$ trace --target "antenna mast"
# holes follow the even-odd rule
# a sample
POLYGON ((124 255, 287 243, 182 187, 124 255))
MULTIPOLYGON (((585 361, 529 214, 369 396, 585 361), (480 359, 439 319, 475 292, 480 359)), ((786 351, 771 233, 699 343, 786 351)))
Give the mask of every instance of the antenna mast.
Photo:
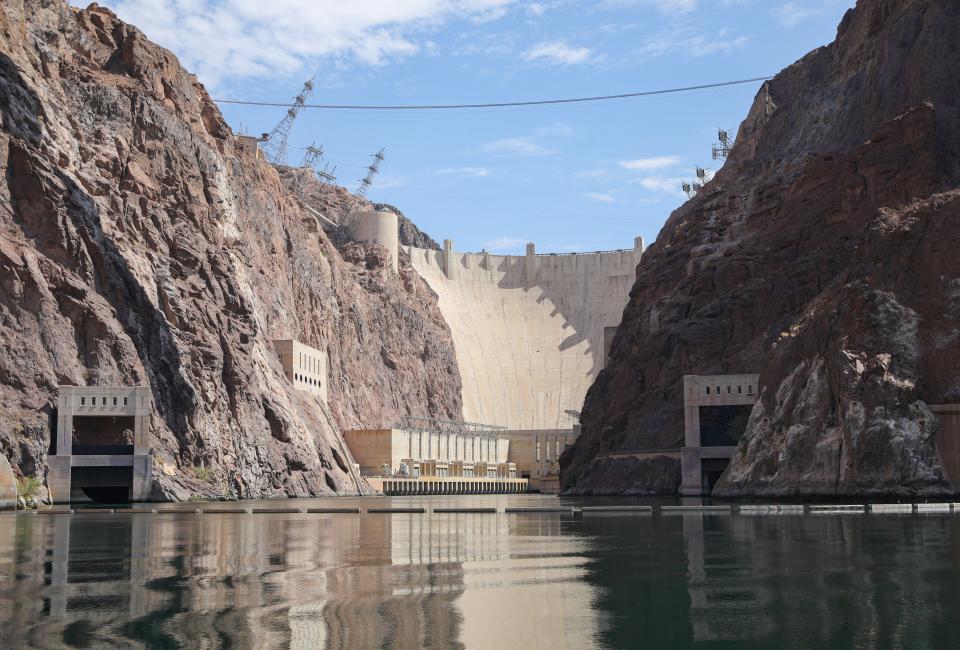
POLYGON ((718 128, 718 136, 719 144, 714 144, 712 148, 712 154, 713 160, 718 160, 727 158, 734 145, 734 140, 730 135, 729 131, 718 128))
POLYGON ((295 99, 293 105, 288 109, 287 113, 274 129, 270 132, 268 137, 261 147, 269 162, 275 165, 281 165, 286 164, 287 152, 287 140, 295 119, 313 90, 314 81, 315 77, 311 77, 304 85, 300 93, 295 99))

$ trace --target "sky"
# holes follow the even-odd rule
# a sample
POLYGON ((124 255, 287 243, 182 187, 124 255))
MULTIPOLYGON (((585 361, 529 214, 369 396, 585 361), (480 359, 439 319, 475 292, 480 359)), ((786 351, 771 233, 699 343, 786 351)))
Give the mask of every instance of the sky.
MULTIPOLYGON (((99 0, 156 42, 172 50, 217 99, 291 102, 307 78, 317 77, 310 102, 329 104, 488 103, 642 92, 772 75, 835 37, 836 27, 853 0, 277 0, 99 0)), ((680 180, 692 178, 696 165, 715 170, 711 152, 718 127, 737 131, 761 82, 740 86, 595 103, 513 108, 434 111, 304 110, 296 121, 290 140, 290 162, 298 165, 308 144, 322 145, 340 183, 355 191, 374 152, 385 147, 385 160, 369 194, 371 200, 394 204, 436 240, 453 239, 456 250, 522 254, 526 242, 535 242, 539 253, 629 249, 638 234, 651 243, 672 211, 686 200, 680 180)), ((233 130, 257 134, 270 131, 283 116, 283 108, 220 105, 233 130)))

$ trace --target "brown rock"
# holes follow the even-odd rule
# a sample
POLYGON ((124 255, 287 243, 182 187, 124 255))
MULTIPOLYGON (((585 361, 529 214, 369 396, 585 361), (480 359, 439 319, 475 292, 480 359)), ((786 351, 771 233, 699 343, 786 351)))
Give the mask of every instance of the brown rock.
POLYGON ((276 170, 241 148, 203 87, 180 67, 175 57, 101 7, 73 10, 64 1, 27 0, 0 5, 0 290, 0 450, 26 474, 43 476, 58 383, 150 385, 157 405, 152 427, 157 498, 288 496, 367 491, 338 432, 345 428, 390 426, 405 414, 455 419, 461 417, 460 387, 450 335, 427 285, 407 272, 392 273, 372 247, 346 260, 286 189, 276 170), (270 341, 290 337, 329 351, 329 406, 288 385, 270 341), (387 346, 397 368, 385 367, 380 353, 387 346))
POLYGON ((860 0, 841 22, 836 41, 807 55, 763 86, 739 132, 736 146, 723 168, 698 196, 673 213, 638 268, 638 279, 611 349, 611 360, 588 393, 582 416, 583 434, 562 464, 565 485, 597 485, 610 492, 644 483, 646 474, 624 481, 624 474, 592 460, 617 451, 677 448, 682 445, 682 375, 761 372, 761 394, 741 447, 718 491, 724 494, 788 494, 941 493, 946 489, 933 450, 929 403, 957 400, 955 371, 958 353, 949 315, 953 299, 949 283, 957 275, 954 260, 921 255, 935 244, 921 233, 935 222, 940 243, 958 240, 952 195, 933 196, 960 186, 960 50, 960 5, 946 0, 860 0), (908 234, 900 224, 913 220, 908 234))

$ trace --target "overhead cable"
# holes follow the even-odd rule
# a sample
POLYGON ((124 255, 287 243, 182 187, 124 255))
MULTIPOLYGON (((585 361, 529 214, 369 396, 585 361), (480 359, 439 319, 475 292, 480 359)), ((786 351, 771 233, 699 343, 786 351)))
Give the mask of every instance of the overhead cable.
MULTIPOLYGON (((441 104, 375 105, 347 104, 303 104, 303 108, 331 110, 430 110, 498 108, 566 104, 605 101, 671 94, 740 85, 770 80, 771 76, 666 89, 597 96, 555 99, 520 101, 510 101, 483 103, 441 104)), ((276 102, 245 100, 214 99, 216 103, 237 105, 279 107, 288 107, 290 102, 276 102)))

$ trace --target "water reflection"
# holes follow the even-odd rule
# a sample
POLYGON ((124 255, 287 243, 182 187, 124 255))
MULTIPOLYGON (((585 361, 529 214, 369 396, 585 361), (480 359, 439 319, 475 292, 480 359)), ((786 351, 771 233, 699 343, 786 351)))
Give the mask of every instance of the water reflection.
POLYGON ((5 516, 0 522, 0 630, 4 639, 22 639, 25 646, 46 647, 61 645, 97 647, 125 639, 154 647, 231 647, 357 648, 380 647, 409 648, 489 647, 522 642, 531 648, 587 648, 598 631, 583 620, 582 611, 589 611, 593 588, 583 581, 586 543, 576 536, 563 535, 559 516, 513 517, 474 514, 424 515, 198 515, 184 512, 152 515, 5 516), (567 608, 578 609, 577 624, 572 627, 557 623, 567 608))
MULTIPOLYGON (((163 647, 426 648, 743 647, 951 647, 960 604, 960 519, 947 516, 598 516, 446 514, 420 515, 204 515, 170 512, 156 515, 0 516, 0 644, 12 647, 163 647)), ((530 505, 526 497, 487 497, 483 505, 530 505)), ((433 506, 464 504, 463 498, 422 500, 433 506)))

